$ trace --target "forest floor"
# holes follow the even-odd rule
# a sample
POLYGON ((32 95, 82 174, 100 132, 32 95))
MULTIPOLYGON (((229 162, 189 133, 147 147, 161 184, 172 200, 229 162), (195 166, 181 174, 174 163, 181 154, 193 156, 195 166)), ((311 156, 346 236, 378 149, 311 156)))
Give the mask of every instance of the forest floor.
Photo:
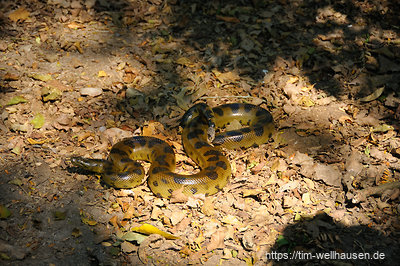
POLYGON ((399 6, 396 1, 260 0, 247 1, 107 0, 23 0, 0 1, 0 265, 181 265, 194 264, 217 265, 394 265, 400 261, 400 100, 399 95, 400 65, 399 6), (270 142, 254 148, 225 151, 232 165, 233 172, 230 183, 215 196, 165 199, 155 197, 145 183, 133 190, 119 190, 105 185, 98 176, 80 172, 68 162, 70 156, 106 158, 111 146, 123 138, 138 135, 152 135, 163 139, 175 148, 180 173, 191 174, 198 168, 183 152, 179 120, 187 109, 197 102, 206 102, 213 107, 224 103, 245 102, 261 106, 271 111, 277 131, 270 142))

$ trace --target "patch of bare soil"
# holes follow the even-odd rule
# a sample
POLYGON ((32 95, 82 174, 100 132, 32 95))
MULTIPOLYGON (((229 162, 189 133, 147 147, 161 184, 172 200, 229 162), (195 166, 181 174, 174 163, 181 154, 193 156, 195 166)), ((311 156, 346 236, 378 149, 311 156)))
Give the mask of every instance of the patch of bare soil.
POLYGON ((396 1, 321 0, 188 1, 166 0, 135 1, 71 0, 25 1, 1 1, 0 30, 0 258, 2 265, 124 265, 128 264, 283 265, 303 264, 394 265, 400 260, 399 232, 400 194, 399 80, 400 72, 399 6, 396 1), (151 135, 164 139, 175 148, 180 172, 190 174, 197 168, 185 155, 180 140, 179 119, 190 106, 201 101, 214 106, 230 102, 245 102, 263 106, 273 114, 277 130, 273 140, 259 147, 226 152, 233 167, 231 182, 215 196, 171 200, 156 198, 145 184, 131 190, 117 190, 102 183, 98 177, 72 167, 67 159, 73 155, 106 159, 110 147, 122 138, 137 135, 151 135))

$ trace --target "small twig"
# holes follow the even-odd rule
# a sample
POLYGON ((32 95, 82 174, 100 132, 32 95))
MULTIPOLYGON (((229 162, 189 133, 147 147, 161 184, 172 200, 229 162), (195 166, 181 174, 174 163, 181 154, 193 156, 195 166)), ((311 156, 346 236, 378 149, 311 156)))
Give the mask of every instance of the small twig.
POLYGON ((358 203, 362 201, 365 201, 368 196, 375 195, 382 195, 383 192, 387 190, 392 189, 400 188, 400 181, 395 181, 397 182, 386 183, 378 186, 366 188, 359 191, 356 194, 352 200, 353 203, 358 203))
MULTIPOLYGON (((366 253, 362 245, 358 240, 354 240, 354 241, 361 249, 363 253, 366 253)), ((367 265, 371 265, 370 264, 368 260, 364 258, 364 259, 367 263, 367 265)))

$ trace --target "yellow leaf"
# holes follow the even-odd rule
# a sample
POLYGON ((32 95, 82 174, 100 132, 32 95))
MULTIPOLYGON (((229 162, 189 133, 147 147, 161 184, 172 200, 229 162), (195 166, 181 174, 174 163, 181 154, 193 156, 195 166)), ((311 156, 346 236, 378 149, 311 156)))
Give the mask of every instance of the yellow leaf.
POLYGON ((76 238, 81 236, 82 234, 82 233, 79 228, 74 228, 71 233, 71 235, 75 237, 76 238))
POLYGON ((185 57, 181 57, 177 59, 176 63, 182 65, 188 65, 192 64, 192 63, 189 58, 185 57))
POLYGON ((91 219, 90 219, 89 215, 82 210, 80 212, 81 217, 81 221, 85 224, 92 226, 96 225, 97 223, 97 222, 91 219))
POLYGON ((9 14, 9 19, 15 22, 17 22, 19 20, 23 21, 27 19, 29 17, 30 13, 30 12, 25 9, 24 7, 20 7, 20 8, 14 11, 9 14))
POLYGON ((234 216, 232 215, 226 215, 228 216, 224 216, 222 219, 222 223, 236 225, 240 224, 239 220, 234 216))
POLYGON ((302 196, 302 200, 305 205, 313 204, 312 203, 311 197, 310 193, 306 192, 308 193, 304 193, 302 196))
POLYGON ((72 22, 68 24, 67 27, 71 29, 77 30, 78 29, 84 28, 86 27, 82 24, 76 23, 77 22, 72 22))
POLYGON ((28 75, 32 78, 36 80, 47 81, 52 80, 52 76, 49 74, 34 74, 32 75, 28 75))
POLYGON ((382 87, 381 87, 377 89, 371 94, 367 96, 360 99, 361 102, 369 102, 374 100, 380 97, 383 92, 385 88, 384 86, 382 87))
POLYGON ((83 52, 83 50, 80 44, 80 42, 75 42, 74 45, 78 52, 82 54, 83 52))
POLYGON ((310 107, 315 105, 315 103, 309 98, 311 97, 305 96, 304 96, 300 98, 299 103, 299 104, 304 106, 306 107, 310 107))
POLYGON ((298 77, 294 76, 292 76, 292 78, 291 76, 287 82, 288 83, 293 84, 298 81, 298 77))
POLYGON ((45 121, 45 119, 43 115, 39 113, 29 122, 35 127, 33 128, 37 129, 41 128, 44 125, 45 121))
POLYGON ((22 180, 17 178, 11 180, 7 183, 19 186, 22 186, 22 180))
POLYGON ((251 257, 245 257, 243 260, 245 261, 247 266, 251 266, 254 265, 253 260, 251 257))
POLYGON ((111 243, 107 242, 101 242, 101 245, 105 247, 110 247, 113 245, 111 243))
POLYGON ((152 225, 148 224, 144 224, 139 227, 135 227, 130 230, 136 232, 137 232, 148 235, 154 234, 158 234, 166 238, 171 240, 174 239, 178 239, 178 237, 160 230, 152 225))
POLYGON ((106 72, 101 70, 101 71, 98 72, 98 77, 106 77, 107 76, 106 72))

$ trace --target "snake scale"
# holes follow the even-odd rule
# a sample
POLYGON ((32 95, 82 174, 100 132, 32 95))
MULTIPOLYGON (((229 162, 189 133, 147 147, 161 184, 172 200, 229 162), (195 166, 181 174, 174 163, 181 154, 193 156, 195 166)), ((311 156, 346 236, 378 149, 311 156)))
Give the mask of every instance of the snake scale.
POLYGON ((182 140, 186 153, 202 168, 198 173, 190 175, 182 175, 175 172, 175 155, 171 146, 158 138, 146 136, 138 136, 124 139, 113 146, 107 160, 99 159, 89 159, 81 157, 71 157, 72 164, 86 170, 102 174, 103 181, 109 185, 118 188, 132 188, 141 184, 145 175, 144 169, 137 160, 149 161, 151 163, 148 173, 148 184, 153 193, 159 197, 169 198, 175 190, 183 188, 182 193, 189 195, 200 193, 211 195, 221 190, 228 182, 231 175, 231 167, 228 160, 221 151, 220 147, 231 149, 242 147, 256 146, 267 142, 273 133, 274 127, 272 116, 268 111, 255 105, 240 103, 227 104, 211 108, 204 103, 193 105, 183 116, 181 122, 183 128, 182 140), (215 134, 216 128, 222 128, 234 120, 239 121, 243 126, 242 128, 215 134))

